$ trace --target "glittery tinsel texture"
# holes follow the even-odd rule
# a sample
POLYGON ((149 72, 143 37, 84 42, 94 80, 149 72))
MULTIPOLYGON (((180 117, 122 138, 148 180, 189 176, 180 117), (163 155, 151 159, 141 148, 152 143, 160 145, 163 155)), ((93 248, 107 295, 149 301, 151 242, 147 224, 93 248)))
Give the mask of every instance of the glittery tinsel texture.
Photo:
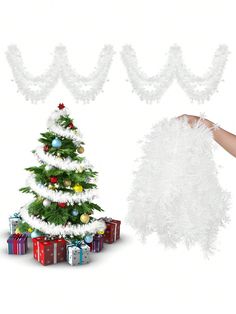
POLYGON ((199 76, 192 74, 190 70, 185 65, 181 48, 177 45, 170 47, 167 62, 157 75, 149 77, 140 67, 138 63, 136 54, 134 50, 131 46, 127 45, 123 47, 121 54, 123 62, 127 70, 128 77, 133 89, 138 95, 140 99, 146 101, 147 103, 158 102, 163 95, 175 80, 176 80, 191 100, 201 103, 209 99, 216 91, 221 80, 229 52, 226 45, 220 45, 216 51, 211 66, 203 76, 199 76))
POLYGON ((97 66, 91 74, 86 77, 77 74, 70 64, 69 61, 66 47, 61 45, 55 48, 54 57, 52 62, 47 71, 43 74, 39 76, 34 76, 27 71, 20 52, 17 46, 13 45, 8 47, 6 55, 19 91, 25 96, 26 100, 29 100, 34 103, 40 101, 44 101, 51 91, 56 85, 60 78, 74 97, 76 101, 80 101, 87 103, 95 99, 97 95, 101 92, 105 82, 106 82, 108 74, 112 61, 114 53, 113 47, 109 45, 106 45, 101 52, 97 64, 97 66))
POLYGON ((207 255, 214 251, 216 238, 220 227, 228 221, 227 212, 229 205, 230 194, 222 189, 218 182, 216 166, 213 157, 213 139, 212 132, 200 121, 191 128, 185 118, 181 119, 164 120, 154 126, 151 132, 146 138, 143 148, 143 156, 139 162, 135 175, 132 190, 129 199, 129 209, 127 221, 137 232, 141 239, 145 239, 148 235, 156 233, 161 243, 168 247, 176 247, 178 243, 185 243, 188 248, 198 243, 207 255))

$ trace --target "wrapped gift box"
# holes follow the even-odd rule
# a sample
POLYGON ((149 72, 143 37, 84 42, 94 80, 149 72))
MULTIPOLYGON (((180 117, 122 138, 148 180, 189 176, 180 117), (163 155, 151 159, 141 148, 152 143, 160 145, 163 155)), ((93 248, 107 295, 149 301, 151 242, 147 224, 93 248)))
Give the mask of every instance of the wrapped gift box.
POLYGON ((106 228, 104 236, 104 242, 110 244, 116 241, 120 238, 120 229, 121 221, 110 218, 104 217, 106 218, 101 218, 104 220, 106 224, 106 228))
POLYGON ((90 259, 90 247, 86 244, 81 244, 77 245, 72 243, 71 244, 67 244, 67 261, 70 265, 74 266, 89 263, 90 259))
POLYGON ((9 217, 9 230, 10 234, 14 234, 18 225, 21 220, 22 222, 22 219, 19 213, 17 213, 13 214, 13 215, 9 217))
POLYGON ((7 241, 8 245, 8 254, 22 255, 27 253, 28 247, 28 243, 27 239, 28 239, 27 235, 23 234, 11 234, 7 241))
POLYGON ((46 239, 48 238, 41 236, 43 237, 39 237, 32 239, 33 243, 33 250, 34 258, 38 261, 44 266, 57 263, 62 262, 66 260, 66 244, 67 242, 63 239, 46 239))
POLYGON ((90 250, 92 252, 100 252, 103 248, 104 239, 104 235, 100 234, 95 234, 93 240, 93 242, 89 244, 90 250))

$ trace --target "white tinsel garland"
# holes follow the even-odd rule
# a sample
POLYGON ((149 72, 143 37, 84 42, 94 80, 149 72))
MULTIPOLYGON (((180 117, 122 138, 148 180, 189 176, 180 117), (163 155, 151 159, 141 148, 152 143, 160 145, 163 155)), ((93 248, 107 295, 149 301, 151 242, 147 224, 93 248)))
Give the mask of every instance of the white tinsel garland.
POLYGON ((55 48, 53 62, 45 73, 39 76, 32 76, 25 68, 21 54, 17 46, 13 45, 8 47, 8 49, 6 53, 9 64, 10 65, 19 91, 25 96, 27 100, 31 100, 32 102, 43 101, 48 95, 58 82, 59 78, 70 91, 76 100, 77 101, 82 101, 86 103, 94 99, 101 92, 109 71, 112 61, 114 53, 112 46, 106 45, 101 52, 95 70, 87 77, 79 75, 73 69, 70 64, 68 59, 66 47, 64 46, 59 46, 55 48))
POLYGON ((25 221, 31 226, 40 231, 46 234, 54 235, 69 236, 84 236, 88 233, 90 234, 94 234, 99 231, 104 230, 106 229, 106 225, 104 221, 102 220, 96 220, 87 224, 83 225, 77 224, 79 225, 69 225, 67 224, 66 226, 60 225, 51 224, 44 221, 34 216, 29 215, 28 211, 27 206, 21 208, 20 212, 21 216, 23 219, 25 221))
POLYGON ((43 147, 38 147, 35 151, 35 155, 38 157, 39 161, 44 163, 45 164, 55 167, 62 170, 69 171, 77 171, 81 172, 86 169, 92 169, 93 167, 87 160, 81 161, 83 162, 73 161, 70 157, 66 158, 60 158, 56 157, 51 154, 44 152, 44 151, 43 147))
POLYGON ((47 123, 48 129, 59 136, 67 138, 72 140, 77 147, 82 141, 81 135, 82 136, 81 132, 77 129, 78 130, 73 130, 67 129, 59 125, 57 121, 62 116, 67 116, 68 114, 67 110, 65 108, 63 109, 54 111, 50 117, 49 118, 47 123))
POLYGON ((219 228, 228 220, 227 214, 229 198, 229 194, 222 190, 217 179, 217 172, 212 153, 213 140, 211 131, 200 122, 196 124, 191 128, 186 119, 173 119, 169 121, 164 120, 154 126, 151 133, 147 137, 143 147, 144 152, 135 175, 132 191, 129 197, 129 209, 127 220, 143 239, 153 233, 157 234, 161 243, 168 247, 174 247, 180 242, 184 242, 187 247, 198 243, 206 253, 212 252, 219 228))
POLYGON ((41 196, 54 202, 59 202, 71 204, 77 203, 81 203, 86 201, 90 202, 94 200, 95 196, 95 191, 91 189, 92 190, 86 190, 80 193, 72 193, 68 192, 56 191, 50 189, 43 185, 36 182, 34 177, 33 175, 28 178, 27 185, 36 193, 41 196))
POLYGON ((227 46, 222 45, 217 49, 213 59, 212 65, 206 73, 206 74, 200 77, 191 73, 184 63, 183 58, 182 51, 179 46, 175 45, 170 48, 168 59, 165 65, 158 75, 149 77, 139 67, 135 51, 131 46, 127 45, 123 47, 121 54, 123 62, 126 67, 129 79, 133 87, 133 90, 138 94, 141 99, 149 103, 155 101, 159 101, 162 96, 171 85, 175 79, 191 99, 201 103, 210 98, 217 90, 217 88, 221 80, 229 52, 227 46))

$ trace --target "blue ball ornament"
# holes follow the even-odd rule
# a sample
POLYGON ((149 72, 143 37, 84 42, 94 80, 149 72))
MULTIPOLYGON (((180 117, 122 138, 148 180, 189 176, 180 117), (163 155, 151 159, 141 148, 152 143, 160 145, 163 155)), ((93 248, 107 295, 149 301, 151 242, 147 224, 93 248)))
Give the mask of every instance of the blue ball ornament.
POLYGON ((62 143, 60 139, 56 137, 52 142, 52 147, 55 148, 60 148, 62 145, 62 143))
POLYGON ((84 237, 84 241, 88 244, 93 242, 93 235, 88 234, 89 235, 87 235, 84 237))
POLYGON ((36 229, 31 233, 31 237, 32 239, 38 237, 42 236, 44 234, 42 232, 36 229))
POLYGON ((74 216, 78 216, 78 210, 74 209, 72 212, 73 217, 74 216))

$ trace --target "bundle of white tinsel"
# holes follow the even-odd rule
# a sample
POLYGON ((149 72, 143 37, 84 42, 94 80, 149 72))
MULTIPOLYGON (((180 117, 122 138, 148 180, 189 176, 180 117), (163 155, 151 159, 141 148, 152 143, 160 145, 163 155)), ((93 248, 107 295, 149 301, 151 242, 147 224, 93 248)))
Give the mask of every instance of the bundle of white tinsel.
POLYGON ((129 197, 129 209, 127 220, 132 227, 136 230, 143 240, 149 235, 153 233, 157 234, 161 243, 168 247, 176 247, 177 243, 184 242, 188 248, 195 244, 199 244, 207 255, 215 249, 214 244, 219 228, 228 221, 227 212, 229 205, 229 194, 222 189, 218 182, 216 166, 213 157, 213 138, 212 131, 205 126, 201 121, 190 127, 186 118, 178 119, 164 120, 154 126, 151 132, 147 137, 143 148, 144 154, 136 171, 132 191, 129 197))

